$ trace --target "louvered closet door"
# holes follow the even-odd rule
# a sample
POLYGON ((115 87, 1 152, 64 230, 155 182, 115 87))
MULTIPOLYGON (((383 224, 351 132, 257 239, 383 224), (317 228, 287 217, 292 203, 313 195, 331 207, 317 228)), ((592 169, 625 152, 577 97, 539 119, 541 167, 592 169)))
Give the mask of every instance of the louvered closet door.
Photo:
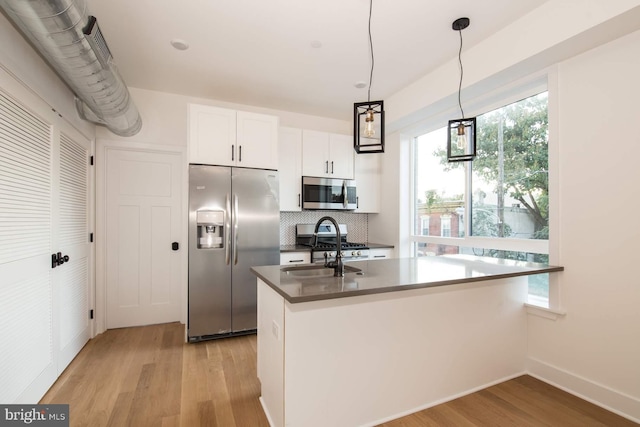
MULTIPOLYGON (((51 179, 52 169, 51 165, 53 129, 44 111, 33 112, 2 89, 8 81, 0 79, 0 385, 0 402, 5 403, 36 401, 54 381, 57 373, 53 344, 53 291, 51 282, 52 206, 51 179)), ((31 95, 25 91, 21 95, 21 100, 31 95)))
POLYGON ((90 331, 89 315, 92 262, 89 240, 89 222, 90 178, 88 160, 91 149, 90 142, 58 116, 42 101, 0 69, 0 403, 37 403, 57 377, 88 340, 90 331), (59 252, 69 256, 69 262, 52 269, 51 254, 59 252))
POLYGON ((60 374, 88 340, 90 332, 89 313, 89 283, 90 261, 88 200, 89 196, 89 162, 90 142, 70 128, 63 128, 60 133, 57 192, 58 200, 56 215, 58 219, 54 228, 54 252, 60 251, 64 255, 69 256, 69 261, 55 269, 54 286, 58 300, 59 314, 55 317, 60 320, 56 347, 59 351, 58 370, 60 374))

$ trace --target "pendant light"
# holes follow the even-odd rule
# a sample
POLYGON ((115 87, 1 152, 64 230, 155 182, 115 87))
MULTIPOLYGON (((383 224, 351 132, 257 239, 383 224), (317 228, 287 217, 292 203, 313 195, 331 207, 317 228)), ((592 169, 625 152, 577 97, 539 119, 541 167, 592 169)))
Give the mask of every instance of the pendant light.
POLYGON ((448 124, 447 141, 447 156, 449 162, 466 161, 472 160, 476 155, 476 117, 465 118, 463 109, 461 103, 461 91, 463 75, 463 67, 461 58, 462 44, 462 30, 468 27, 470 23, 469 18, 463 17, 456 20, 452 23, 452 29, 459 32, 460 38, 460 46, 458 54, 458 58, 460 67, 460 77, 458 91, 458 103, 462 118, 459 119, 449 120, 448 124))
POLYGON ((367 102, 354 103, 354 149, 358 154, 367 153, 384 153, 384 148, 385 129, 384 126, 384 105, 383 101, 370 101, 371 86, 374 67, 374 55, 371 32, 372 0, 370 0, 370 5, 368 29, 371 58, 371 64, 367 102))

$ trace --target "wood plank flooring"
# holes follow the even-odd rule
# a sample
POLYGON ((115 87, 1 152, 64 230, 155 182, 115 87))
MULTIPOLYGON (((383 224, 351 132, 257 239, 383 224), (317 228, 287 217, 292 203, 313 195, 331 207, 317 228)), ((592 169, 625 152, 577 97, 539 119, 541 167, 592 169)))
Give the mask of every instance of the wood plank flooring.
MULTIPOLYGON (((269 426, 258 400, 260 394, 259 383, 256 377, 256 335, 191 344, 184 344, 184 325, 173 323, 133 328, 109 330, 89 342, 43 398, 40 403, 70 403, 70 426, 111 426, 254 427, 269 426)), ((631 426, 636 424, 528 376, 523 376, 450 402, 386 423, 380 427, 464 426, 631 426)))
POLYGON ((136 426, 182 426, 186 427, 199 426, 224 427, 269 426, 258 399, 260 391, 256 373, 256 335, 190 344, 184 344, 184 325, 174 323, 168 324, 110 330, 90 340, 43 398, 40 403, 69 403, 71 426, 136 426))

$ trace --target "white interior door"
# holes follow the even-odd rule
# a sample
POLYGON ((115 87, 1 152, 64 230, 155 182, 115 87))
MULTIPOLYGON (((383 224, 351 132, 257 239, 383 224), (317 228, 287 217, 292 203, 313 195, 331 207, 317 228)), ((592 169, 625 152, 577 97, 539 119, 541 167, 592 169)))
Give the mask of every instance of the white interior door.
POLYGON ((0 69, 0 385, 0 403, 36 403, 89 338, 89 290, 92 265, 88 243, 90 181, 87 167, 91 144, 68 125, 40 99, 0 69), (70 262, 53 269, 51 254, 63 250, 70 255, 70 262))
POLYGON ((179 253, 171 248, 173 242, 179 243, 181 218, 181 154, 119 149, 111 147, 106 150, 105 180, 106 184, 106 258, 105 267, 107 318, 106 329, 178 321, 181 313, 180 277, 181 273, 181 261, 179 253))

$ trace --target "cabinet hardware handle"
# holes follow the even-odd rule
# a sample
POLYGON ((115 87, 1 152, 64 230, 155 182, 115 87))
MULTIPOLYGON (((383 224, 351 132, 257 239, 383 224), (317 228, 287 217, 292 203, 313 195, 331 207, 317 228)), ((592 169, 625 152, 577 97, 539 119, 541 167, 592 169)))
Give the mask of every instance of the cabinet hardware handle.
POLYGON ((325 164, 325 173, 328 173, 328 163, 330 162, 326 161, 325 164))
POLYGON ((334 174, 334 161, 331 161, 331 174, 334 174))
POLYGON ((179 242, 172 242, 172 246, 171 246, 173 251, 175 251, 179 250, 179 242))
POLYGON ((62 252, 58 252, 51 255, 51 268, 55 268, 67 262, 69 262, 70 258, 68 255, 62 255, 62 252))
POLYGON ((359 196, 357 196, 356 199, 356 208, 359 208, 359 196))
POLYGON ((374 255, 374 258, 384 258, 387 256, 383 255, 374 255))
POLYGON ((301 205, 301 195, 302 194, 298 193, 298 207, 302 206, 301 205))
POLYGON ((300 263, 304 261, 303 259, 298 259, 294 260, 289 260, 290 263, 300 263))
POLYGON ((235 159, 234 152, 235 154, 235 145, 232 145, 231 152, 231 160, 234 161, 235 159))
POLYGON ((238 161, 241 162, 242 160, 242 147, 243 146, 239 145, 239 157, 238 161))

